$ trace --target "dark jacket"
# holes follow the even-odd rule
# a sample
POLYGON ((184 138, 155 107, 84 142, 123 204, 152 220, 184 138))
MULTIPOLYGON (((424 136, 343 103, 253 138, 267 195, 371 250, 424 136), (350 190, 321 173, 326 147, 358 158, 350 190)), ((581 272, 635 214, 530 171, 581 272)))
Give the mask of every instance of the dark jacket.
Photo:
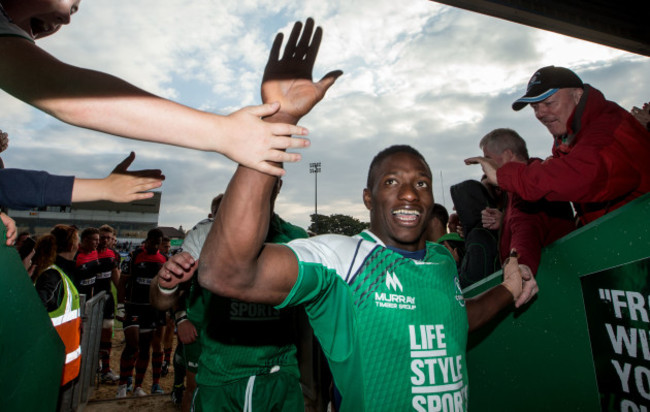
POLYGON ((572 208, 568 202, 550 202, 544 199, 534 202, 525 201, 515 193, 508 193, 508 201, 504 212, 503 221, 501 225, 499 249, 501 264, 509 257, 509 251, 514 248, 519 254, 519 263, 527 265, 535 275, 539 264, 541 255, 541 249, 575 229, 575 223, 572 208))
POLYGON ((450 191, 452 199, 462 227, 465 240, 465 253, 460 264, 459 277, 461 288, 466 287, 497 271, 500 267, 498 249, 498 231, 485 229, 482 225, 481 211, 487 207, 496 207, 495 201, 483 184, 475 180, 468 180, 450 187, 450 191))

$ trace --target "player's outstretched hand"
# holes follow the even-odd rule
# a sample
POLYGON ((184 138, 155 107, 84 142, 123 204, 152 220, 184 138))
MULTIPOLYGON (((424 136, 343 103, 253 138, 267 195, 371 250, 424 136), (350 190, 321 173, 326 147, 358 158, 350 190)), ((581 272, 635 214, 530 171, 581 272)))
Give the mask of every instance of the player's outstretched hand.
POLYGON ((286 43, 282 57, 279 56, 284 37, 282 33, 277 34, 273 44, 265 70, 261 89, 263 103, 279 102, 282 119, 294 124, 305 115, 324 97, 326 92, 343 72, 339 70, 335 70, 328 73, 317 82, 313 82, 312 77, 313 68, 319 49, 323 32, 319 26, 314 31, 314 19, 308 18, 304 26, 300 22, 296 22, 286 43))
POLYGON ((527 303, 536 295, 539 290, 536 280, 529 266, 523 264, 519 264, 519 268, 522 276, 523 281, 523 285, 522 292, 515 302, 515 307, 519 308, 527 303))
POLYGON ((503 268, 503 279, 502 285, 508 289, 513 296, 513 301, 517 302, 522 293, 523 287, 523 282, 522 273, 518 263, 518 253, 513 249, 510 253, 510 257, 507 259, 503 268))

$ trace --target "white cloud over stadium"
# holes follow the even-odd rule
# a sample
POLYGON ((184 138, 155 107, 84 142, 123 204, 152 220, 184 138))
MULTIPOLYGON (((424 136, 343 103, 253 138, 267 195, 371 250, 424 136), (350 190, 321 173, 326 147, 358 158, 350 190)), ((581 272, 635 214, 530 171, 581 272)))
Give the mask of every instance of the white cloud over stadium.
MULTIPOLYGON (((371 157, 390 144, 411 144, 423 153, 433 170, 435 199, 452 209, 448 186, 480 175, 480 168, 465 166, 462 159, 479 153, 478 140, 495 127, 514 127, 527 141, 532 156, 545 157, 550 153, 551 138, 529 109, 514 113, 509 104, 523 93, 530 75, 539 67, 553 64, 573 68, 580 76, 626 109, 650 100, 649 58, 423 0, 400 2, 385 0, 323 1, 223 1, 195 0, 184 3, 155 0, 86 0, 70 25, 38 44, 66 63, 109 72, 149 91, 190 106, 223 114, 260 102, 259 87, 263 68, 275 33, 280 30, 288 34, 294 21, 313 17, 325 32, 314 74, 318 78, 334 68, 345 72, 323 101, 300 123, 311 130, 312 147, 303 151, 303 162, 285 166, 288 172, 276 209, 282 217, 306 228, 314 208, 314 175, 309 175, 309 163, 319 161, 323 170, 318 176, 318 211, 325 214, 342 213, 369 220, 360 198, 371 157)), ((211 198, 225 188, 236 166, 221 155, 129 140, 69 126, 34 109, 0 91, 0 128, 10 134, 10 147, 3 155, 6 166, 45 170, 57 174, 72 174, 82 177, 103 177, 133 149, 137 154, 135 168, 162 168, 167 177, 162 189, 160 225, 189 227, 207 215, 211 198)))

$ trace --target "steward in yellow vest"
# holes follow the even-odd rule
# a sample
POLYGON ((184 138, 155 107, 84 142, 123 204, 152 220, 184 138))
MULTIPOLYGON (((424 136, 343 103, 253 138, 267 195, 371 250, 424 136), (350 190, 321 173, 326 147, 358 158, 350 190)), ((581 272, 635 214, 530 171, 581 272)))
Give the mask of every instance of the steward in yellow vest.
POLYGON ((79 375, 81 359, 80 334, 81 327, 80 306, 79 295, 73 283, 63 271, 63 270, 56 265, 52 265, 47 270, 54 269, 60 274, 62 281, 62 285, 63 297, 58 307, 55 310, 48 312, 53 324, 65 346, 66 352, 66 357, 61 384, 62 386, 74 379, 79 375))

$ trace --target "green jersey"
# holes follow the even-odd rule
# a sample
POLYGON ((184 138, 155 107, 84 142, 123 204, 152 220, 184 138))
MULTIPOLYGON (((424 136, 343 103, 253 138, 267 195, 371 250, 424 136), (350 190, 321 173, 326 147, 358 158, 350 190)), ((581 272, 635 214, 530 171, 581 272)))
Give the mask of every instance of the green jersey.
POLYGON ((342 396, 341 411, 413 410, 420 411, 465 411, 467 407, 467 374, 465 354, 468 329, 467 316, 454 261, 443 245, 428 243, 424 261, 412 260, 386 248, 370 231, 357 236, 325 235, 289 243, 299 262, 299 276, 288 297, 278 308, 304 304, 310 322, 328 360, 336 385, 342 396))
MULTIPOLYGON (((279 370, 299 378, 298 364, 296 355, 294 311, 290 309, 280 310, 268 305, 240 301, 215 295, 201 288, 194 280, 187 301, 188 318, 199 329, 201 352, 196 380, 199 385, 214 386, 223 385, 256 375, 263 375, 279 370)), ((303 229, 286 222, 275 214, 271 221, 267 242, 284 243, 296 238, 306 238, 307 234, 303 229)), ((212 224, 212 220, 204 220, 194 228, 184 243, 184 248, 197 259, 212 224)))

